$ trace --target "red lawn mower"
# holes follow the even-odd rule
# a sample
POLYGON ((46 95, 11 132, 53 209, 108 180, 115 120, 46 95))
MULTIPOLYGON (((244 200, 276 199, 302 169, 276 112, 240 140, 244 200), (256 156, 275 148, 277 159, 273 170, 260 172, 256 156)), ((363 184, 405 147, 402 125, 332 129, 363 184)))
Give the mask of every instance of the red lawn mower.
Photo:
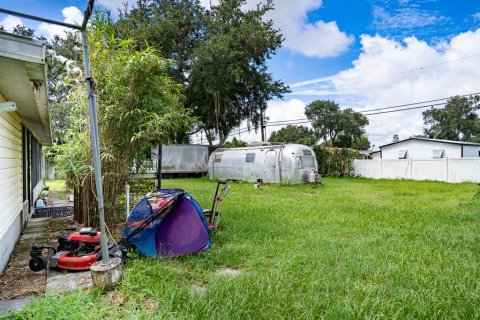
POLYGON ((31 258, 29 264, 30 270, 37 272, 46 268, 47 264, 47 258, 41 254, 44 249, 52 250, 53 254, 48 257, 50 261, 50 267, 55 267, 68 270, 77 271, 89 270, 91 265, 99 259, 100 251, 100 232, 93 228, 82 228, 79 232, 75 232, 67 236, 61 236, 57 238, 59 244, 57 248, 50 246, 34 244, 30 252, 31 258))

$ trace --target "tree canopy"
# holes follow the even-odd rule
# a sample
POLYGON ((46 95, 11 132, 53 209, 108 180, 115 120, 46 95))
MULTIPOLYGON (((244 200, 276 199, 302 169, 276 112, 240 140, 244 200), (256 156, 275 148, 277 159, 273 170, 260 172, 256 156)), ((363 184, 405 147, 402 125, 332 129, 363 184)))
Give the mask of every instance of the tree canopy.
MULTIPOLYGON (((210 145, 218 137, 222 146, 230 131, 245 120, 257 130, 260 123, 261 114, 265 111, 268 101, 275 97, 280 98, 289 89, 280 81, 275 81, 268 71, 266 62, 280 47, 283 39, 279 30, 274 29, 272 21, 265 19, 265 14, 273 9, 271 0, 253 10, 244 10, 245 0, 223 0, 206 11, 201 7, 198 0, 140 0, 133 10, 124 9, 115 27, 117 35, 135 37, 142 46, 150 44, 166 57, 173 60, 173 78, 184 86, 185 92, 184 106, 198 121, 190 130, 194 132, 205 130, 210 145)), ((185 132, 176 134, 185 137, 185 132)))
POLYGON ((224 143, 223 147, 226 148, 231 148, 246 147, 250 145, 246 142, 242 140, 238 139, 235 137, 231 140, 233 141, 228 141, 224 143))
POLYGON ((432 108, 423 112, 424 128, 424 133, 430 138, 443 139, 459 141, 480 141, 480 121, 478 113, 480 109, 480 96, 463 97, 459 96, 454 96, 448 100, 447 104, 442 108, 432 108))
MULTIPOLYGON (((118 208, 118 200, 123 190, 125 174, 130 172, 136 158, 141 158, 145 149, 152 145, 158 145, 168 140, 172 132, 190 127, 193 120, 180 106, 181 86, 173 81, 168 74, 172 62, 161 57, 155 49, 150 47, 138 50, 134 40, 114 38, 112 27, 101 14, 96 14, 89 29, 90 58, 92 69, 92 76, 95 80, 98 115, 100 146, 102 159, 102 170, 104 177, 105 212, 107 221, 112 222, 117 220, 121 212, 118 208)), ((64 143, 55 147, 59 161, 76 187, 90 189, 91 165, 90 144, 86 108, 87 102, 84 84, 69 81, 64 75, 64 81, 70 90, 58 101, 68 111, 72 119, 68 121, 67 138, 64 143)), ((81 194, 92 199, 93 195, 81 194)))
POLYGON ((277 131, 273 131, 268 140, 270 142, 275 142, 296 143, 311 146, 315 145, 318 139, 314 131, 304 126, 290 125, 286 125, 288 126, 284 127, 277 131))
POLYGON ((326 142, 330 141, 332 147, 340 147, 364 149, 368 149, 370 144, 365 135, 365 128, 369 122, 366 116, 349 108, 341 110, 339 105, 333 101, 325 100, 316 100, 307 105, 305 112, 308 119, 312 122, 312 126, 318 137, 322 138, 326 142))

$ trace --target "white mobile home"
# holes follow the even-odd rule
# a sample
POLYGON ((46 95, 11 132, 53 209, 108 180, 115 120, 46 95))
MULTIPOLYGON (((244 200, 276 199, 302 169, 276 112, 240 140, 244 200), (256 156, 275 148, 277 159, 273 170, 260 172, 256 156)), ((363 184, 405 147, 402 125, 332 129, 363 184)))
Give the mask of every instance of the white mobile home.
POLYGON ((374 159, 430 159, 453 158, 480 158, 480 143, 478 143, 435 139, 421 138, 411 138, 380 146, 380 150, 371 154, 374 159))
POLYGON ((252 147, 236 148, 226 148, 218 149, 210 155, 208 166, 209 179, 230 180, 238 180, 254 182, 261 180, 267 183, 275 183, 294 184, 314 182, 319 182, 318 165, 316 159, 315 154, 311 148, 303 145, 295 144, 287 144, 283 145, 272 145, 252 147))
POLYGON ((42 163, 43 158, 41 146, 51 144, 50 117, 48 107, 48 101, 45 56, 45 45, 39 41, 6 33, 0 31, 0 186, 3 203, 0 209, 0 272, 3 270, 26 222, 29 218, 35 201, 42 189, 42 163))

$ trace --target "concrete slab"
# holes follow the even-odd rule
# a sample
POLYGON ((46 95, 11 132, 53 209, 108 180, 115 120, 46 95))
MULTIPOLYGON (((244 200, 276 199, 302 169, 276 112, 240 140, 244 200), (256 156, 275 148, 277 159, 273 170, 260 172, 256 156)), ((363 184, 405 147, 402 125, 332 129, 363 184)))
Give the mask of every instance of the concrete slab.
POLYGON ((46 293, 61 293, 75 290, 79 288, 84 289, 90 289, 93 285, 90 271, 80 272, 72 272, 60 271, 51 269, 47 276, 46 293))
POLYGON ((15 311, 19 310, 25 305, 32 301, 36 296, 32 295, 29 295, 18 298, 9 300, 0 300, 0 317, 4 315, 9 311, 15 311))

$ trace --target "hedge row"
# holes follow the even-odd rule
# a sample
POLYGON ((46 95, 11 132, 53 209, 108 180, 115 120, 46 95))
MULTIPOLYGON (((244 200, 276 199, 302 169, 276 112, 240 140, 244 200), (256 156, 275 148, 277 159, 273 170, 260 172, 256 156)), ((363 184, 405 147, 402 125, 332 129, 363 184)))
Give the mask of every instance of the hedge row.
POLYGON ((356 150, 345 148, 337 148, 325 147, 317 145, 313 147, 317 159, 319 172, 323 176, 344 177, 353 176, 354 174, 353 160, 355 160, 360 153, 356 150))

